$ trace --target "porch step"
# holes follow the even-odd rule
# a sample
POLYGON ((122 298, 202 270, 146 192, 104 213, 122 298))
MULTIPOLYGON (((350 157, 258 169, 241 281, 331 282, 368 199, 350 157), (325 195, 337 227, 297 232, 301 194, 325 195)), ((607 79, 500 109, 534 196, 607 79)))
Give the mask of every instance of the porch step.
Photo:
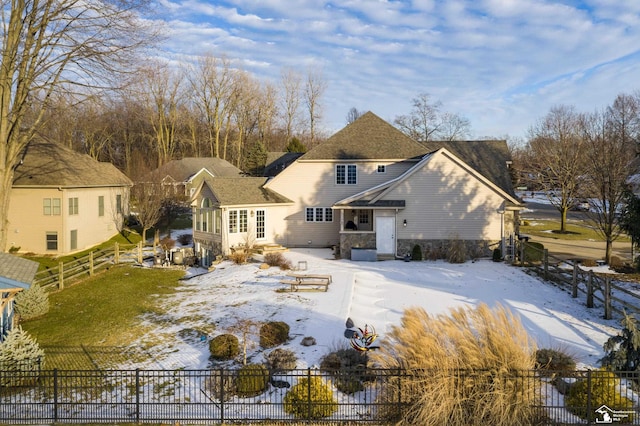
POLYGON ((263 255, 268 253, 283 252, 289 251, 290 250, 286 247, 282 246, 278 244, 265 244, 267 245, 256 246, 255 249, 256 252, 263 255))

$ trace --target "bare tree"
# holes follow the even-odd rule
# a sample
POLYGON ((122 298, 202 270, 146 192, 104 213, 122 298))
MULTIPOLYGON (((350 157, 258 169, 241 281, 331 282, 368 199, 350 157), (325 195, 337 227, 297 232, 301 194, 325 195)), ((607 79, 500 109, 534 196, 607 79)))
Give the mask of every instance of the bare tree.
POLYGON ((354 107, 352 107, 349 111, 347 115, 346 120, 347 124, 351 124, 361 116, 363 115, 363 113, 359 111, 354 107))
POLYGON ((412 100, 413 107, 410 114, 397 116, 394 120, 394 124, 403 132, 413 139, 420 142, 426 142, 433 139, 434 134, 439 130, 438 125, 438 119, 442 105, 441 101, 431 102, 430 94, 422 93, 412 100))
POLYGON ((327 84, 323 77, 321 72, 316 70, 309 70, 305 84, 304 91, 304 99, 306 104, 309 123, 310 137, 309 145, 313 147, 315 143, 317 122, 322 118, 322 110, 320 101, 326 89, 327 84))
POLYGON ((300 74, 291 69, 283 70, 281 77, 282 91, 282 110, 285 127, 285 140, 288 142, 293 135, 299 120, 300 99, 301 85, 301 78, 300 74))
POLYGON ((588 188, 593 200, 590 215, 594 220, 597 230, 604 238, 606 243, 605 254, 605 260, 610 264, 612 251, 612 245, 622 232, 617 220, 618 213, 624 205, 628 178, 632 173, 632 162, 635 156, 635 149, 640 130, 637 125, 639 112, 637 99, 627 95, 619 95, 611 106, 604 111, 585 115, 582 121, 588 170, 585 178, 588 182, 588 188))
POLYGON ((164 191, 159 183, 149 182, 136 182, 131 190, 131 198, 133 210, 136 214, 136 218, 142 228, 142 242, 146 245, 146 232, 158 223, 163 214, 163 204, 165 200, 164 191))
POLYGON ((529 154, 528 160, 530 176, 541 189, 545 191, 550 201, 560 213, 561 217, 560 226, 560 232, 566 232, 566 216, 569 209, 580 195, 580 181, 585 172, 584 151, 584 145, 579 125, 580 121, 579 116, 571 106, 557 106, 552 108, 546 116, 529 129, 529 139, 527 147, 529 154))
POLYGON ((110 87, 116 73, 125 71, 135 62, 132 53, 139 47, 155 39, 137 18, 137 8, 143 5, 144 0, 109 2, 89 0, 81 2, 74 0, 42 1, 0 0, 1 31, 0 102, 0 250, 6 251, 8 214, 14 170, 19 163, 23 150, 45 123, 46 112, 55 93, 63 90, 72 92, 74 87, 83 89, 77 91, 80 96, 92 89, 110 87))
POLYGON ((437 132, 435 137, 439 140, 453 141, 458 140, 464 140, 468 138, 471 132, 471 128, 470 121, 464 117, 454 113, 445 112, 440 116, 440 120, 437 132))

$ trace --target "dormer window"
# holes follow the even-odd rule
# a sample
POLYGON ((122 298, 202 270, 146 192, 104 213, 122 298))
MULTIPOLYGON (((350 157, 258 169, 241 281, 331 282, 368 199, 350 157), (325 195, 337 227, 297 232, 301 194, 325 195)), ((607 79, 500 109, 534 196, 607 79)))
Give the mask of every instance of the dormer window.
POLYGON ((377 165, 377 173, 386 173, 386 166, 384 165, 377 165))

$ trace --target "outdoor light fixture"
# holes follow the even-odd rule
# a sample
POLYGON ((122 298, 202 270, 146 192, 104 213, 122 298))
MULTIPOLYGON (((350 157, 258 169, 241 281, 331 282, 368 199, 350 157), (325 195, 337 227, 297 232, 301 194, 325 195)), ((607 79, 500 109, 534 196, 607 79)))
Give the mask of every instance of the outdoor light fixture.
POLYGON ((406 227, 407 225, 407 221, 405 218, 403 221, 403 226, 406 227))

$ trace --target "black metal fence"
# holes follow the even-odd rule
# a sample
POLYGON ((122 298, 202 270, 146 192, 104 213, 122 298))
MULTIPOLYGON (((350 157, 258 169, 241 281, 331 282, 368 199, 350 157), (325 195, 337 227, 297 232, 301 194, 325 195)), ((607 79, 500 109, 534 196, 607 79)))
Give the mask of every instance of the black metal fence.
MULTIPOLYGON (((61 423, 222 423, 286 423, 311 422, 319 424, 391 424, 414 403, 426 383, 443 377, 442 371, 437 374, 375 369, 343 370, 333 373, 312 369, 289 371, 272 375, 261 370, 243 376, 236 370, 215 369, 211 370, 85 370, 0 371, 0 419, 8 424, 61 423)), ((537 370, 520 372, 450 372, 456 389, 451 398, 468 396, 460 405, 484 404, 482 398, 475 400, 466 393, 472 387, 482 386, 490 390, 499 382, 510 381, 513 394, 509 396, 510 404, 529 403, 533 412, 530 425, 575 425, 609 423, 640 425, 637 388, 638 373, 622 375, 598 370, 577 371, 558 373, 537 370)), ((443 424, 448 424, 447 419, 441 419, 443 424)))

